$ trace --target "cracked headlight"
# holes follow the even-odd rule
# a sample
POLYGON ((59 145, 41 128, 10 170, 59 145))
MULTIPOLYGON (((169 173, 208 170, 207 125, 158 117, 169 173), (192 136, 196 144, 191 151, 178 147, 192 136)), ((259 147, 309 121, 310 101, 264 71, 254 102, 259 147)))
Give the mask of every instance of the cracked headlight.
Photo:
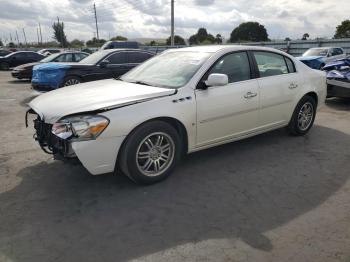
POLYGON ((105 129, 109 125, 109 120, 105 117, 98 115, 82 115, 80 116, 75 116, 64 118, 55 123, 52 127, 52 133, 57 136, 63 139, 71 139, 75 141, 92 140, 97 138, 105 129))

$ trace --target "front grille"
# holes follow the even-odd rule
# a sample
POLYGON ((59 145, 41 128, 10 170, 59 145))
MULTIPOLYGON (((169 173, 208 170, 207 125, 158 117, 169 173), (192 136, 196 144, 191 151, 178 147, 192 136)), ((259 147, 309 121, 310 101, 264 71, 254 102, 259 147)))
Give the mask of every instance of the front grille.
POLYGON ((51 133, 52 128, 52 124, 48 124, 41 120, 39 116, 34 121, 34 127, 36 131, 35 138, 38 142, 41 147, 46 153, 53 154, 59 154, 63 156, 68 156, 70 149, 68 140, 64 140, 51 133))

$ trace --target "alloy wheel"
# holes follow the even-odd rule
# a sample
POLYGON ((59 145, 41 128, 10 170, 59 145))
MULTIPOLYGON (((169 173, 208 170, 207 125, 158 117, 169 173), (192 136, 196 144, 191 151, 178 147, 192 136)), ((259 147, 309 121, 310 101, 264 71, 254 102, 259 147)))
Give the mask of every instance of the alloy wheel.
POLYGON ((310 102, 306 102, 301 108, 298 115, 298 126, 301 131, 303 131, 307 130, 310 126, 312 122, 314 115, 314 110, 313 106, 310 102))
POLYGON ((138 170, 145 176, 153 177, 158 176, 165 172, 171 165, 174 159, 175 153, 175 145, 173 140, 168 134, 161 132, 157 132, 149 135, 140 143, 136 152, 136 161, 138 170))
POLYGON ((78 84, 81 82, 77 79, 73 78, 68 80, 64 83, 64 86, 68 86, 78 84))

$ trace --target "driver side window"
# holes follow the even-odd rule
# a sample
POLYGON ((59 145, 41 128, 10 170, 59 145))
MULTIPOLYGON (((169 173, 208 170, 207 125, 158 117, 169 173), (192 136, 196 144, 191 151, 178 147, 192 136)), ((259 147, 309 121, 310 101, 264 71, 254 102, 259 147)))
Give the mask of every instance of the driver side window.
POLYGON ((240 52, 236 53, 228 54, 217 61, 215 65, 211 68, 207 75, 214 74, 214 73, 221 74, 226 74, 228 77, 229 83, 232 83, 251 79, 250 65, 249 63, 248 56, 246 52, 240 52))

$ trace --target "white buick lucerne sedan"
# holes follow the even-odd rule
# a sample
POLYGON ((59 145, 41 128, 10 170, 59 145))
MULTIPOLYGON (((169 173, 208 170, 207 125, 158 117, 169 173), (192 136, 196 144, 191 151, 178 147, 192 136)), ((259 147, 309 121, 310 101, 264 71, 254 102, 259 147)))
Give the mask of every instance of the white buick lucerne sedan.
POLYGON ((112 172, 122 172, 137 183, 148 184, 155 183, 168 177, 180 160, 181 155, 249 137, 285 126, 292 135, 305 135, 313 125, 317 109, 326 99, 326 77, 324 72, 313 70, 286 53, 273 49, 259 47, 237 46, 204 46, 170 50, 145 62, 118 79, 112 79, 86 83, 64 88, 40 95, 29 103, 30 108, 27 113, 34 114, 35 138, 43 150, 54 155, 58 159, 78 158, 87 170, 94 175, 112 172))

